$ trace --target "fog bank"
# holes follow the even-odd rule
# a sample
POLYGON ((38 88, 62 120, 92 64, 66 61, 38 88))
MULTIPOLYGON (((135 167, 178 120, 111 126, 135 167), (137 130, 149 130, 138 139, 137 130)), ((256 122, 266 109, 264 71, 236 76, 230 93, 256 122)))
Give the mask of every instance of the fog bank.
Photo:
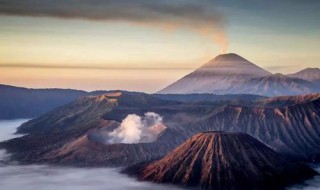
MULTIPOLYGON (((161 185, 137 181, 133 178, 130 178, 125 175, 119 173, 120 169, 100 168, 82 168, 60 167, 56 167, 44 165, 27 165, 25 166, 13 164, 9 165, 2 161, 8 159, 5 150, 0 150, 0 189, 9 190, 85 190, 151 190, 161 190, 165 189, 170 190, 178 190, 179 188, 171 186, 161 185)), ((28 120, 12 120, 0 121, 0 141, 7 140, 17 136, 13 134, 18 126, 27 121, 28 120)))

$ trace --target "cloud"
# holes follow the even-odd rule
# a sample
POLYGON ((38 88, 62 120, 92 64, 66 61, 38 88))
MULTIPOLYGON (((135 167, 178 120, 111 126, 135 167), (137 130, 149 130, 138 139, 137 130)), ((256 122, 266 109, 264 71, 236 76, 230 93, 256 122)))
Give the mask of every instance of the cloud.
POLYGON ((159 66, 160 67, 148 66, 127 66, 97 65, 73 65, 63 64, 59 65, 55 64, 39 64, 21 63, 15 64, 17 63, 12 63, 8 64, 4 63, 0 63, 0 68, 21 68, 42 69, 76 69, 97 70, 192 70, 195 68, 193 67, 185 67, 187 66, 179 67, 159 66))
POLYGON ((122 121, 120 126, 109 134, 109 136, 108 143, 112 144, 113 143, 143 143, 152 142, 156 140, 163 130, 165 130, 165 126, 161 124, 163 119, 159 114, 152 112, 146 112, 143 117, 141 117, 135 114, 130 114, 122 121))
POLYGON ((119 0, 22 0, 0 0, 0 14, 41 17, 45 16, 49 17, 53 17, 73 19, 84 19, 114 22, 124 22, 141 25, 149 27, 157 27, 168 30, 184 27, 194 31, 199 34, 209 36, 212 40, 220 45, 224 51, 227 47, 227 41, 224 30, 225 26, 225 19, 221 12, 216 10, 213 1, 205 0, 193 1, 195 0, 119 0))

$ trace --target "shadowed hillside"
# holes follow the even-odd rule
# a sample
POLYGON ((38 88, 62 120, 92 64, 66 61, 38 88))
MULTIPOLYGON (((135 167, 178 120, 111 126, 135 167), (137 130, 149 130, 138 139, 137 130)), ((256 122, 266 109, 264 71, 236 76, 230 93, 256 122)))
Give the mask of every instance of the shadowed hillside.
MULTIPOLYGON (((159 183, 172 183, 187 186, 199 186, 203 189, 276 189, 287 186, 289 184, 300 182, 315 175, 317 173, 306 166, 294 163, 275 152, 257 140, 246 134, 222 132, 205 132, 194 136, 178 147, 166 156, 158 161, 150 163, 136 170, 139 179, 151 181, 159 183)), ((130 171, 130 168, 126 170, 130 171)))
POLYGON ((0 119, 28 118, 33 118, 38 116, 52 109, 63 105, 71 102, 82 96, 87 95, 87 92, 78 90, 64 89, 31 89, 4 85, 0 85, 0 119))

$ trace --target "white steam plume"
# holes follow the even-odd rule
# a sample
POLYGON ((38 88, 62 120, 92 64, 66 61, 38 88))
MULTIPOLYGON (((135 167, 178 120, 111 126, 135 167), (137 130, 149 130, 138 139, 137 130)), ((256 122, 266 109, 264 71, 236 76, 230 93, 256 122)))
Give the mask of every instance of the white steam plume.
POLYGON ((130 114, 124 119, 119 127, 107 135, 109 136, 108 142, 109 144, 120 143, 142 143, 151 142, 155 141, 161 132, 166 128, 162 123, 163 118, 158 114, 153 112, 147 112, 141 117, 135 114, 130 114))

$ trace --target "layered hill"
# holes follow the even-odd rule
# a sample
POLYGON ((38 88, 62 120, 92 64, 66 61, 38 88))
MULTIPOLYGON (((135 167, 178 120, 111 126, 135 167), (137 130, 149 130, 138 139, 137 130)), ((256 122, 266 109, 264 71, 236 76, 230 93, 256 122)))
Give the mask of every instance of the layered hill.
POLYGON ((0 85, 0 119, 30 118, 38 117, 38 116, 51 110, 58 107, 71 102, 83 96, 87 95, 87 92, 78 90, 64 89, 31 89, 19 87, 10 86, 6 85, 0 85))
POLYGON ((271 96, 292 95, 305 94, 317 92, 320 92, 319 82, 320 76, 319 69, 307 69, 297 73, 287 76, 280 74, 273 75, 269 72, 259 67, 251 62, 236 54, 221 54, 199 68, 158 92, 160 94, 188 94, 201 93, 224 94, 253 94, 265 96, 271 96))
MULTIPOLYGON (((0 119, 32 118, 36 118, 54 109, 72 102, 82 97, 87 96, 94 96, 115 92, 113 91, 98 91, 88 92, 79 90, 67 89, 35 89, 11 86, 7 85, 0 85, 0 119)), ((167 94, 169 95, 163 94, 159 95, 157 94, 153 94, 154 97, 161 99, 169 100, 186 102, 205 101, 213 102, 224 101, 232 101, 236 100, 239 101, 257 99, 261 98, 260 96, 234 95, 226 95, 222 96, 211 94, 184 94, 186 95, 179 94, 175 95, 167 94)))
POLYGON ((316 175, 316 172, 306 166, 294 163, 275 152, 257 140, 246 134, 225 132, 204 132, 194 136, 178 147, 162 159, 151 163, 136 170, 139 179, 151 181, 159 183, 170 183, 188 186, 198 186, 202 189, 274 189, 282 188, 290 184, 302 181, 316 175))
POLYGON ((305 69, 300 71, 296 73, 291 74, 287 75, 290 77, 297 78, 309 81, 315 81, 320 80, 320 69, 318 68, 307 68, 305 69))
POLYGON ((247 93, 268 96, 272 97, 280 95, 293 95, 308 94, 318 92, 318 87, 313 83, 302 79, 296 78, 292 78, 282 74, 278 74, 257 78, 253 78, 247 81, 243 84, 238 87, 233 87, 229 89, 229 93, 247 93))

